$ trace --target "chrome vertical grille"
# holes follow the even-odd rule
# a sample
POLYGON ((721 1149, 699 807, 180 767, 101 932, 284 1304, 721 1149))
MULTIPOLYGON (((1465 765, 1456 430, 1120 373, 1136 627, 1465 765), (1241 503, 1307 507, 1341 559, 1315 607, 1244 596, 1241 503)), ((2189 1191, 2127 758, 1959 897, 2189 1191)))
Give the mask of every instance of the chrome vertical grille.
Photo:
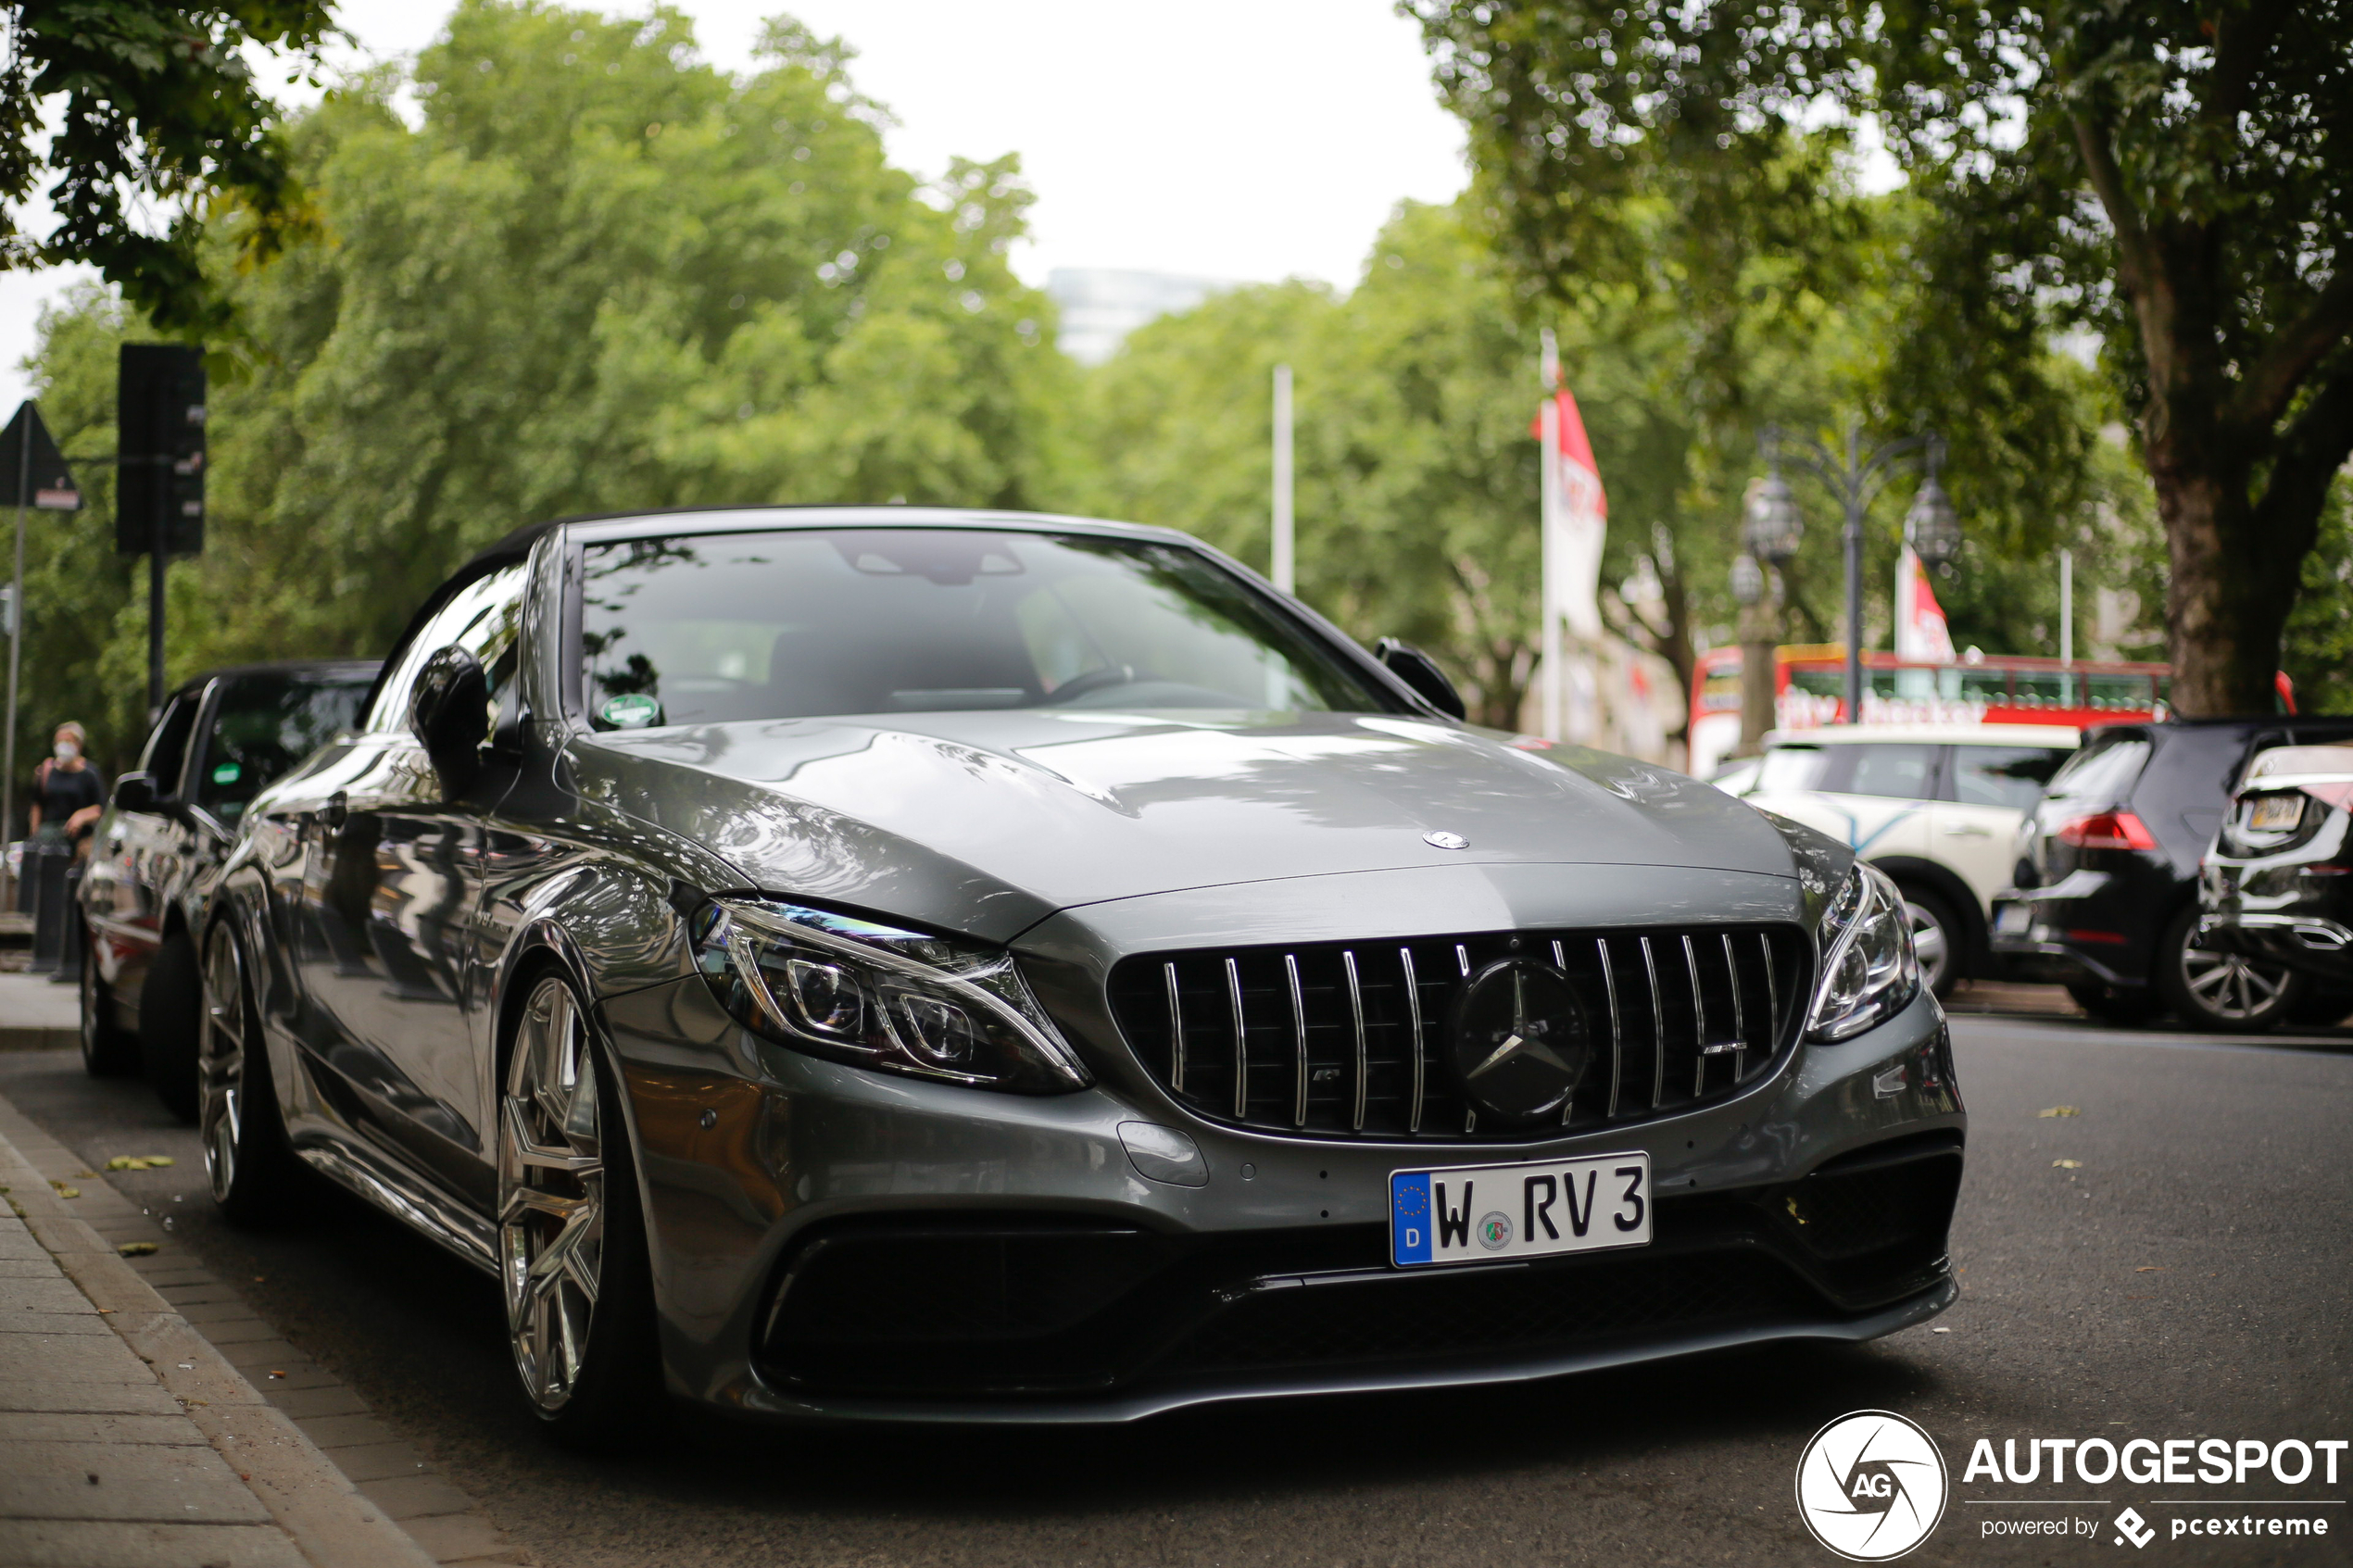
POLYGON ((1755 925, 1602 933, 1512 934, 1155 954, 1124 961, 1112 975, 1113 1010, 1130 1047, 1160 1083, 1189 1108, 1214 1120, 1318 1137, 1529 1140, 1573 1130, 1635 1122, 1724 1098, 1769 1071, 1794 1043, 1810 961, 1803 935, 1793 925, 1755 925), (1549 961, 1567 978, 1584 1007, 1594 1055, 1575 1094, 1540 1125, 1479 1125, 1457 1090, 1445 1037, 1452 1006, 1469 978, 1513 956, 1549 961))

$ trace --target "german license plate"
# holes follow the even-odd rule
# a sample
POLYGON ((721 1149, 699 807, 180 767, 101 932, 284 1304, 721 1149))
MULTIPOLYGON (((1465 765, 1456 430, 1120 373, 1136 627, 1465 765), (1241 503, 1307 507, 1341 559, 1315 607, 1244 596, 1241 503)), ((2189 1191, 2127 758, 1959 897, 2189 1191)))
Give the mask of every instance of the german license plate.
POLYGON ((2004 905, 1996 913, 1995 931, 1997 935, 2022 935, 2031 928, 2032 918, 2032 906, 2022 902, 2004 905))
POLYGON ((2253 801, 2248 825, 2255 831, 2288 831, 2296 828, 2302 816, 2304 797, 2298 793, 2259 797, 2253 801))
POLYGON ((1396 1172, 1390 1176, 1392 1261, 1398 1268, 1506 1261, 1580 1251, 1647 1245, 1653 1237, 1648 1153, 1635 1152, 1557 1161, 1396 1172))

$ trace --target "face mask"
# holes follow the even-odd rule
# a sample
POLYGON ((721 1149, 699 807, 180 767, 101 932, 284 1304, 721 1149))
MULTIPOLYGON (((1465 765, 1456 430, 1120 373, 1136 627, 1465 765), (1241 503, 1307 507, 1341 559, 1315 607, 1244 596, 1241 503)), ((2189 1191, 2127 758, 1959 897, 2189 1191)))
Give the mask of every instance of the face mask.
POLYGON ((79 748, 72 741, 60 741, 55 744, 55 756, 59 762, 72 762, 80 754, 79 748))

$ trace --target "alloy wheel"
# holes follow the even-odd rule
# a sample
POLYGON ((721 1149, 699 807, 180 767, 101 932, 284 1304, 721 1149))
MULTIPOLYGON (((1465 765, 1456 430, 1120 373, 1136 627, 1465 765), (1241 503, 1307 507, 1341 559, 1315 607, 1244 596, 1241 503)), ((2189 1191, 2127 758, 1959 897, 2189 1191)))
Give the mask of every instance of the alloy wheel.
POLYGON ((236 1182, 246 1111, 245 1073, 246 1052, 256 1045, 249 1038, 242 957, 235 938, 225 924, 214 927, 207 942, 203 979, 203 1006, 197 1063, 200 1139, 210 1188, 217 1202, 228 1203, 236 1182))
POLYGON ((606 1216, 601 1109, 586 1026, 571 985, 552 975, 535 987, 522 1012, 508 1071, 499 1127, 500 1259, 512 1350, 525 1390, 543 1412, 559 1411, 572 1399, 587 1362, 590 1336, 601 1285, 606 1216))
POLYGON ((1941 995, 1952 960, 1951 937, 1941 916, 1919 902, 1906 898, 1906 906, 1923 986, 1941 995))
POLYGON ((2236 1022, 2259 1019, 2279 1009, 2289 977, 2287 970, 2256 964, 2236 954, 2215 952, 2184 947, 2180 955, 2183 981, 2189 995, 2215 1018, 2236 1022))

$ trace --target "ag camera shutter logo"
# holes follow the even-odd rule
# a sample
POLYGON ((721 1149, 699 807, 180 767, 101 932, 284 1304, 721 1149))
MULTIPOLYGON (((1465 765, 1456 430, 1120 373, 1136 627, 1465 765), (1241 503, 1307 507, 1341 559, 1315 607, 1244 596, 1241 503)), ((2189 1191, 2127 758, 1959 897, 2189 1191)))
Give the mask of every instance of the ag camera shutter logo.
POLYGON ((1905 1555, 1928 1537, 1942 1518, 1949 1498, 1949 1475, 1938 1448, 1926 1432, 1908 1419, 1884 1411, 1862 1411, 1836 1419, 1816 1433, 1802 1454, 1796 1473, 1796 1499, 1801 1517, 1817 1540, 1838 1556, 1856 1562, 1883 1562, 1905 1555))

